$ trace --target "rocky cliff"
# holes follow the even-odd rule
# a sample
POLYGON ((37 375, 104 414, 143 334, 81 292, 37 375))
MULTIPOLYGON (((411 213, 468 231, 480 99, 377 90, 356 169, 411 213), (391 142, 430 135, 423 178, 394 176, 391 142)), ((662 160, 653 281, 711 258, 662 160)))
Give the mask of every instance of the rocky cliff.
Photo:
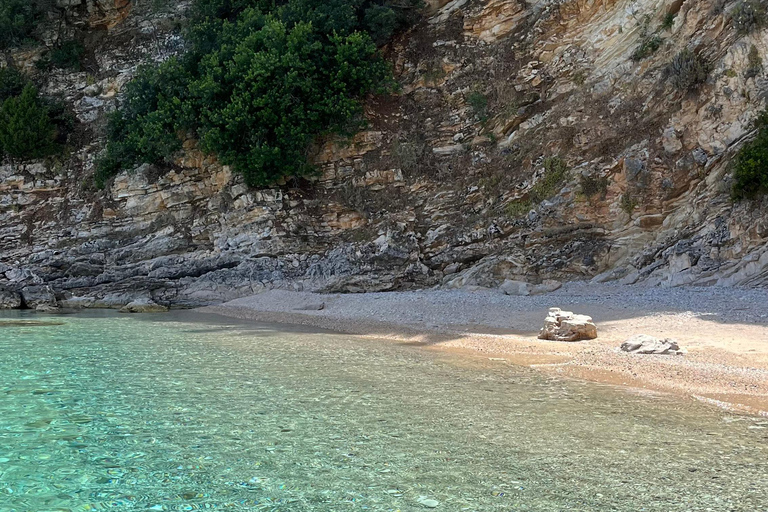
MULTIPOLYGON (((176 30, 186 7, 182 2, 171 12, 152 13, 124 0, 67 0, 71 28, 88 34, 89 61, 84 72, 49 72, 45 91, 64 96, 78 117, 78 148, 61 160, 0 167, 0 288, 23 293, 28 306, 58 300, 70 305, 118 306, 144 296, 168 305, 189 306, 214 303, 271 288, 353 292, 435 286, 496 288, 508 279, 536 284, 549 280, 591 279, 645 285, 768 286, 768 200, 731 202, 729 164, 768 98, 768 79, 753 57, 768 53, 768 29, 739 34, 728 15, 738 2, 713 0, 432 0, 423 21, 384 49, 402 86, 398 95, 368 98, 366 109, 369 128, 350 139, 319 141, 312 158, 322 173, 315 181, 291 182, 272 189, 252 190, 189 140, 171 173, 146 166, 122 174, 103 192, 92 187, 93 160, 101 147, 104 118, 141 61, 169 56, 183 44, 176 30), (707 65, 707 80, 695 88, 680 88, 668 64, 686 47, 707 65)), ((10 56, 31 70, 40 51, 27 48, 10 56)))

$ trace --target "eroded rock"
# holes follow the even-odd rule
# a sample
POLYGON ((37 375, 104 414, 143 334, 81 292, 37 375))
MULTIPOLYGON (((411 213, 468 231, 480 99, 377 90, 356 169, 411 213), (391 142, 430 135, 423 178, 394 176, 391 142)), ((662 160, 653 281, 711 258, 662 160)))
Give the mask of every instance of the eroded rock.
POLYGON ((9 290, 4 290, 0 289, 0 310, 7 309, 20 309, 22 306, 22 299, 20 293, 9 290))
POLYGON ((58 307, 58 303, 54 292, 50 285, 34 285, 22 288, 21 293, 23 300, 25 306, 30 309, 36 309, 40 306, 58 307))
POLYGON ((167 312, 168 308, 162 305, 156 303, 150 299, 138 299, 128 304, 118 311, 122 313, 152 313, 167 312))
POLYGON ((566 341, 570 342, 593 339, 597 338, 597 328, 590 316, 577 314, 567 311, 563 311, 559 308, 550 308, 547 316, 545 320, 545 326, 542 328, 538 337, 539 339, 555 341, 566 341))
POLYGON ((681 355, 686 352, 679 347, 678 341, 668 338, 663 339, 644 334, 640 334, 632 337, 625 341, 620 347, 622 351, 639 354, 677 355, 681 355))

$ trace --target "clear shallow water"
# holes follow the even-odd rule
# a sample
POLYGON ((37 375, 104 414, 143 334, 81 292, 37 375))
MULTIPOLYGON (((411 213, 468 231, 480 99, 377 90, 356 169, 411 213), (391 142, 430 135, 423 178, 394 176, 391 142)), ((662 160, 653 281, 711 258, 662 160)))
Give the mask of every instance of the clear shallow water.
POLYGON ((108 313, 55 317, 3 314, 0 321, 21 318, 64 322, 48 326, 0 326, 0 511, 184 510, 207 509, 297 511, 416 511, 438 502, 437 510, 454 511, 699 511, 768 511, 768 420, 732 415, 674 398, 645 396, 598 385, 552 379, 525 369, 384 342, 250 325, 188 313, 154 316, 127 316, 108 313))

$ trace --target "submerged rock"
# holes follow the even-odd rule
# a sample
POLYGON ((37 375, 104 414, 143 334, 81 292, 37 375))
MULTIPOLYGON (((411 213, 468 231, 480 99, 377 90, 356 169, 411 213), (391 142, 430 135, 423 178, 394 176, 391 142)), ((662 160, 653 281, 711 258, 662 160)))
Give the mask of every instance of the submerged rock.
POLYGON ((128 304, 120 309, 119 312, 124 313, 149 313, 168 312, 168 307, 156 303, 150 299, 138 299, 128 304))
POLYGON ((57 306, 59 305, 43 304, 39 304, 35 309, 36 312, 41 313, 57 313, 61 311, 60 307, 57 306))
POLYGON ((686 352, 679 347, 677 340, 669 338, 662 339, 643 334, 639 334, 632 337, 625 341, 620 347, 622 351, 639 354, 677 355, 681 355, 686 352))
POLYGON ((559 308, 550 308, 547 316, 545 320, 545 326, 542 328, 538 337, 539 339, 555 341, 569 341, 569 342, 593 339, 597 338, 597 328, 590 316, 576 314, 567 311, 563 311, 559 308))

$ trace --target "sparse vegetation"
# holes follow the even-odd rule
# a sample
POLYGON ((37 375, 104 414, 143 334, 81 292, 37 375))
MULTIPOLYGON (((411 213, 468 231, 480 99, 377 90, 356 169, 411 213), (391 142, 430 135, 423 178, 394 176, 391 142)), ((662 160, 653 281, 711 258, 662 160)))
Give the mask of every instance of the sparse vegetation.
POLYGON ((604 199, 606 195, 609 182, 608 177, 595 177, 590 175, 588 176, 582 175, 580 178, 580 186, 582 194, 588 198, 591 198, 597 195, 604 199))
POLYGON ((633 196, 629 191, 624 192, 620 199, 620 207, 622 211, 631 216, 638 204, 637 200, 633 196))
POLYGON ((744 0, 737 5, 731 12, 731 19, 734 26, 740 34, 747 34, 768 24, 768 14, 765 7, 761 1, 757 0, 744 0))
POLYGON ((666 74, 674 86, 681 91, 691 91, 696 89, 700 85, 706 81, 709 73, 709 64, 697 54, 687 48, 676 55, 672 61, 666 68, 666 74))
POLYGON ((393 145, 392 150, 392 155, 396 163, 400 169, 406 172, 412 172, 418 169, 419 164, 422 159, 426 149, 426 144, 422 142, 403 142, 396 140, 393 145))
POLYGON ((734 200, 750 199, 768 193, 768 111, 764 111, 757 119, 754 124, 758 134, 754 139, 743 146, 734 160, 733 169, 733 177, 734 181, 731 193, 734 200))
POLYGON ((425 84, 433 86, 437 85, 446 75, 445 71, 440 60, 436 58, 436 60, 429 62, 424 73, 424 80, 425 84))
POLYGON ((676 13, 669 12, 665 16, 662 22, 661 28, 664 30, 670 30, 674 25, 676 17, 676 13))
POLYGON ((745 71, 745 78, 752 78, 760 74, 763 68, 763 62, 757 47, 754 45, 752 45, 748 54, 748 61, 747 68, 745 71))
POLYGON ((640 45, 636 48, 631 57, 633 61, 638 62, 647 58, 654 54, 659 49, 663 43, 663 39, 656 35, 644 38, 640 45))
POLYGON ((519 217, 531 210, 536 205, 547 199, 556 193, 558 189, 563 183, 568 173, 568 168, 564 160, 557 156, 546 158, 543 163, 544 173, 529 191, 526 199, 521 199, 511 202, 506 206, 505 210, 508 216, 515 218, 519 217))
POLYGON ((507 204, 505 208, 505 214, 509 217, 515 219, 521 218, 529 213, 533 207, 533 202, 529 199, 524 200, 519 200, 513 201, 507 204))
POLYGON ((488 104, 488 100, 487 96, 478 90, 474 90, 467 95, 467 102, 470 106, 476 116, 482 120, 487 117, 488 104))

